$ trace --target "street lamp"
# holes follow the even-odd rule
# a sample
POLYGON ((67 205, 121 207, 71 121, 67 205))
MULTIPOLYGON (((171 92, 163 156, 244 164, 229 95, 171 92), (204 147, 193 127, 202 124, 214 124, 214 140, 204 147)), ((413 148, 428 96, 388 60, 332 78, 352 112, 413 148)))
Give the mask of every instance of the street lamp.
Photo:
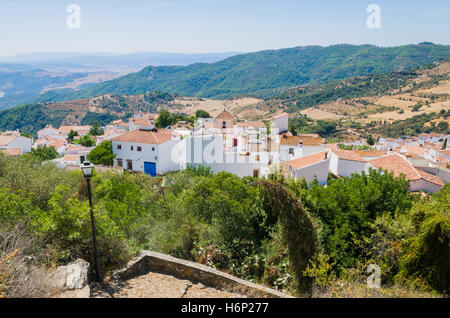
POLYGON ((100 267, 100 259, 98 250, 97 246, 96 233, 94 217, 92 201, 92 197, 90 180, 93 174, 94 165, 88 161, 84 161, 80 166, 87 184, 88 194, 89 199, 90 211, 92 230, 94 250, 94 257, 95 261, 96 273, 97 282, 102 283, 102 279, 100 267))

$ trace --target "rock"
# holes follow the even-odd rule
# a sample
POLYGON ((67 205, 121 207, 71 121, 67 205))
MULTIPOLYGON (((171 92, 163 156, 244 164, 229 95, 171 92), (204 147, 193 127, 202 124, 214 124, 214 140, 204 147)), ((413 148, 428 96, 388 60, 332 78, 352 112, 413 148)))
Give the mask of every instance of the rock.
POLYGON ((90 264, 81 259, 79 259, 74 262, 70 263, 67 265, 58 267, 56 271, 51 275, 51 280, 53 281, 53 285, 58 288, 64 290, 68 289, 69 290, 81 289, 85 287, 88 283, 88 275, 90 264))

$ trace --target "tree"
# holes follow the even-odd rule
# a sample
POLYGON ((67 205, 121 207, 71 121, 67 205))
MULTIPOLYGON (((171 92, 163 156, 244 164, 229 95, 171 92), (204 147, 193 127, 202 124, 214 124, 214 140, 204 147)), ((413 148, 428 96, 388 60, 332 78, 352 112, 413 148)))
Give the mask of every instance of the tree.
POLYGON ((89 161, 93 162, 91 163, 107 166, 113 166, 114 162, 115 154, 113 154, 112 147, 112 142, 110 141, 106 141, 101 143, 101 144, 91 151, 87 157, 89 161))
POLYGON ((450 292, 450 269, 449 265, 450 255, 450 216, 449 212, 450 196, 450 186, 446 185, 440 192, 426 199, 418 201, 415 203, 410 212, 415 229, 411 238, 403 242, 402 247, 402 251, 399 264, 400 270, 398 278, 408 280, 423 279, 432 287, 444 293, 450 292))
POLYGON ((163 110, 159 113, 159 116, 156 121, 156 126, 159 128, 164 128, 173 124, 173 120, 172 116, 169 111, 163 110))
POLYGON ((79 144, 85 147, 91 147, 95 145, 95 141, 88 135, 85 135, 81 137, 80 138, 77 142, 79 144))
POLYGON ((370 134, 367 139, 367 143, 372 146, 376 143, 375 142, 372 136, 370 134))
POLYGON ((448 122, 444 121, 442 121, 438 123, 437 127, 440 132, 446 132, 448 130, 449 126, 448 122))
POLYGON ((295 284, 299 295, 312 296, 312 279, 303 274, 318 248, 318 239, 317 234, 312 222, 301 203, 292 192, 279 182, 267 180, 261 180, 257 182, 265 197, 267 204, 273 215, 277 216, 281 225, 282 231, 282 240, 284 244, 288 249, 288 256, 292 274, 295 278, 295 284))
POLYGON ((73 142, 74 141, 74 137, 77 136, 78 136, 78 132, 72 130, 68 133, 68 137, 67 139, 69 142, 73 142))
POLYGON ((446 150, 447 146, 447 142, 448 142, 447 138, 445 138, 442 148, 442 150, 446 150))
POLYGON ((89 134, 93 136, 100 136, 104 134, 104 130, 97 121, 95 121, 92 128, 90 130, 89 134))
POLYGON ((195 116, 198 118, 211 118, 210 114, 207 112, 203 110, 200 109, 196 111, 195 116))
POLYGON ((55 148, 53 146, 49 147, 45 146, 39 146, 36 148, 32 149, 30 153, 27 155, 32 156, 38 158, 44 161, 55 159, 59 157, 59 155, 55 148))

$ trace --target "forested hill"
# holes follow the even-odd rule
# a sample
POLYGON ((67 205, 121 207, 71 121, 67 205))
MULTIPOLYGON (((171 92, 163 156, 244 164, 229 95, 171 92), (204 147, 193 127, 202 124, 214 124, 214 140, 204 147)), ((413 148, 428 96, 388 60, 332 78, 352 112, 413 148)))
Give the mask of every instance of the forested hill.
POLYGON ((312 83, 324 83, 335 80, 365 75, 403 70, 428 64, 438 60, 450 58, 450 46, 439 45, 426 42, 415 45, 385 48, 368 45, 357 46, 353 45, 337 45, 325 47, 317 46, 300 47, 285 49, 264 51, 234 56, 221 61, 209 64, 195 64, 187 66, 146 67, 142 71, 96 85, 79 91, 49 92, 40 96, 34 101, 71 100, 96 96, 106 94, 140 94, 150 91, 159 90, 184 96, 191 96, 215 98, 225 98, 242 95, 252 95, 262 97, 275 96, 279 89, 312 83))

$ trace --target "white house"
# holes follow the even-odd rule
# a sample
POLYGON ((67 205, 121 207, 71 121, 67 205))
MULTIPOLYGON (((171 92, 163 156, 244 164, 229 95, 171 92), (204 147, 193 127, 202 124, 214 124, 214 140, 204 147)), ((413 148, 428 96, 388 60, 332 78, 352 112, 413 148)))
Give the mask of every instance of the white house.
POLYGON ((180 168, 184 169, 188 166, 202 166, 209 167, 214 174, 223 171, 235 174, 240 177, 248 176, 259 177, 266 176, 269 170, 269 161, 271 160, 268 152, 254 152, 246 154, 236 151, 225 151, 224 146, 224 139, 223 135, 210 135, 206 136, 197 136, 184 139, 180 146, 179 152, 180 156, 180 168))
POLYGON ((317 135, 311 135, 307 134, 295 136, 289 136, 285 134, 279 136, 280 150, 280 161, 288 161, 303 157, 326 150, 327 148, 325 144, 324 140, 317 135))
POLYGON ((283 112, 283 113, 273 116, 270 125, 271 129, 277 129, 279 134, 283 133, 288 131, 289 114, 283 112))
POLYGON ((84 125, 86 126, 62 126, 58 129, 59 133, 60 136, 64 136, 66 139, 70 131, 73 131, 78 133, 78 136, 83 136, 89 134, 90 130, 92 127, 88 125, 84 125))
MULTIPOLYGON (((59 137, 59 130, 51 126, 47 125, 46 127, 42 129, 37 132, 38 138, 39 139, 46 139, 51 136, 57 137, 58 135, 59 137)), ((60 138, 65 138, 63 137, 62 137, 60 138)))
POLYGON ((354 153, 353 151, 336 149, 332 149, 330 157, 330 170, 334 175, 344 177, 348 177, 355 173, 362 173, 363 171, 368 172, 369 166, 366 160, 354 153))
POLYGON ((180 164, 171 160, 171 155, 172 149, 179 139, 173 139, 170 131, 166 130, 146 130, 138 129, 112 139, 113 154, 116 154, 115 165, 127 170, 143 172, 152 176, 161 175, 171 171, 175 171, 179 170, 180 164))
POLYGON ((327 184, 329 168, 330 164, 330 150, 327 150, 317 153, 300 158, 287 162, 287 171, 286 171, 288 175, 297 179, 305 178, 308 183, 317 180, 319 184, 323 185, 327 184))
POLYGON ((20 153, 22 154, 30 152, 32 147, 32 139, 26 137, 14 135, 4 136, 6 135, 1 135, 0 138, 0 150, 4 150, 11 149, 7 152, 14 153, 19 153, 19 149, 21 149, 20 153), (12 149, 16 149, 16 151, 10 150, 12 149))

